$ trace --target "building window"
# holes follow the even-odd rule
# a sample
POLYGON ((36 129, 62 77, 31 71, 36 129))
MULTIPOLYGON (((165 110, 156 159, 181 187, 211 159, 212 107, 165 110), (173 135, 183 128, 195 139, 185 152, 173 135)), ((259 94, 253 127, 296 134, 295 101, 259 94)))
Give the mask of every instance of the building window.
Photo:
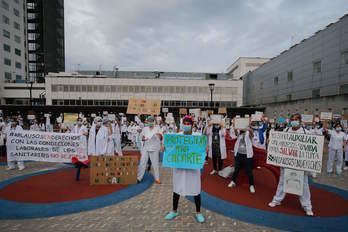
POLYGON ((15 54, 19 56, 21 56, 21 50, 16 48, 15 49, 15 54))
POLYGON ((4 15, 2 17, 4 23, 8 25, 9 25, 9 18, 4 15))
POLYGON ((343 64, 348 64, 348 50, 347 50, 343 52, 342 55, 342 60, 343 64))
POLYGON ((3 46, 4 51, 11 52, 11 47, 9 45, 5 44, 3 46))
POLYGON ((3 36, 7 38, 10 38, 10 32, 6 30, 3 30, 3 36))
POLYGON ((8 1, 2 0, 2 8, 6 10, 9 10, 9 4, 6 2, 8 1))
POLYGON ((14 15, 15 15, 19 17, 20 15, 19 10, 18 10, 15 8, 13 8, 13 11, 14 15))
POLYGON ((66 92, 70 91, 69 90, 69 86, 68 85, 64 85, 63 91, 66 92))
POLYGON ((16 80, 22 80, 22 76, 20 75, 16 75, 16 80))
POLYGON ((260 84, 260 88, 262 91, 264 84, 264 82, 261 82, 260 84))
POLYGON ((15 42, 20 43, 21 43, 21 38, 19 36, 15 35, 14 38, 15 42))
POLYGON ((90 92, 94 91, 93 90, 93 86, 92 85, 88 85, 87 87, 87 91, 90 92))
POLYGON ((52 85, 51 88, 52 92, 57 92, 58 90, 58 86, 56 85, 52 85))
POLYGON ((321 61, 317 61, 313 63, 313 70, 314 74, 319 73, 321 73, 321 61))
POLYGON ((4 64, 10 66, 11 66, 11 60, 6 58, 4 58, 4 64))
POLYGON ((87 92, 87 86, 86 85, 82 85, 82 92, 87 92))
POLYGON ((278 85, 279 78, 278 77, 274 77, 274 85, 278 85))
POLYGON ((15 67, 19 69, 21 69, 21 63, 19 62, 15 62, 15 67))
POLYGON ((312 92, 312 98, 320 98, 320 89, 313 89, 312 92))
POLYGON ((70 93, 71 92, 75 92, 75 85, 70 85, 69 88, 70 93))
POLYGON ((292 95, 290 94, 285 97, 287 97, 287 101, 291 101, 292 99, 292 95))
POLYGON ((10 81, 11 79, 11 75, 12 77, 11 73, 7 72, 5 72, 4 75, 5 81, 10 81))
POLYGON ((340 94, 348 94, 348 84, 343 84, 345 85, 341 85, 340 88, 340 94))
POLYGON ((14 0, 15 3, 19 4, 19 0, 14 0))
POLYGON ((287 74, 288 83, 289 81, 290 83, 293 79, 293 72, 291 71, 290 70, 287 74))
POLYGON ((14 22, 14 28, 18 30, 20 30, 20 24, 19 24, 16 22, 14 22))

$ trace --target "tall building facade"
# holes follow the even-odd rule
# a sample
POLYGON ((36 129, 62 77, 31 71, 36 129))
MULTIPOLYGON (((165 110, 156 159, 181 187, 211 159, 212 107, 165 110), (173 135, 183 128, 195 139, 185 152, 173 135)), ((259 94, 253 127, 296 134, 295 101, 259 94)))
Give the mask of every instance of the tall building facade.
POLYGON ((45 81, 44 76, 50 72, 59 72, 65 70, 64 33, 64 0, 27 0, 28 34, 28 64, 29 68, 28 72, 29 80, 41 83, 45 81))
POLYGON ((238 80, 247 73, 251 71, 253 71, 262 65, 270 60, 269 58, 253 57, 239 57, 236 61, 227 68, 226 72, 232 79, 236 79, 238 80))
POLYGON ((339 19, 337 22, 329 25, 324 29, 317 32, 312 36, 293 46, 279 55, 255 70, 247 74, 243 78, 243 105, 248 106, 265 106, 267 116, 275 116, 280 114, 287 115, 295 111, 300 113, 317 114, 322 111, 330 111, 336 114, 348 114, 348 14, 339 19))

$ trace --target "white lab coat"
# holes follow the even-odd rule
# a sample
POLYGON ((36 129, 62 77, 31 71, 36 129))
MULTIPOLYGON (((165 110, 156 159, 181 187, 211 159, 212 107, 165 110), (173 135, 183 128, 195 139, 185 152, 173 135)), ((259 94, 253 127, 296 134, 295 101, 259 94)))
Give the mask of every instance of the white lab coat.
POLYGON ((333 167, 336 159, 336 172, 337 174, 341 174, 342 170, 343 160, 343 146, 345 139, 346 141, 346 136, 344 132, 340 131, 341 132, 336 132, 336 130, 328 130, 328 134, 330 134, 330 139, 328 147, 328 155, 327 172, 329 173, 333 172, 333 167))
POLYGON ((229 131, 231 139, 236 139, 237 137, 235 133, 235 131, 233 125, 231 125, 229 131))
POLYGON ((93 122, 89 132, 88 145, 88 155, 96 155, 96 124, 93 122))
MULTIPOLYGON (((173 192, 174 192, 182 196, 195 196, 201 193, 201 174, 199 169, 181 169, 173 168, 173 192)), ((201 135, 198 133, 194 133, 191 135, 201 135)), ((183 133, 178 133, 181 134, 183 133)))
POLYGON ((252 145, 256 147, 257 148, 266 150, 266 130, 263 134, 264 138, 264 142, 262 145, 259 139, 259 131, 257 130, 253 130, 253 134, 254 134, 252 141, 252 145))
POLYGON ((109 130, 106 126, 102 125, 98 132, 96 136, 96 155, 107 155, 107 149, 109 137, 109 130))
MULTIPOLYGON (((225 143, 226 129, 224 128, 222 128, 219 130, 220 144, 221 159, 225 159, 227 158, 226 149, 226 141, 225 143)), ((207 131, 206 132, 208 139, 209 152, 208 153, 209 158, 212 158, 212 125, 211 127, 207 127, 207 131)))
POLYGON ((113 137, 115 145, 115 150, 118 154, 119 156, 123 156, 121 144, 121 137, 120 128, 118 124, 116 123, 114 124, 112 124, 113 130, 113 137))
POLYGON ((87 147, 87 136, 83 134, 89 131, 88 130, 86 126, 82 125, 79 128, 77 124, 74 128, 72 133, 78 134, 83 136, 81 136, 81 141, 83 145, 87 147))
MULTIPOLYGON (((249 135, 250 135, 249 131, 246 131, 245 134, 245 141, 247 154, 247 158, 253 158, 253 153, 252 142, 249 135)), ((236 156, 238 152, 240 140, 241 140, 242 136, 239 134, 237 138, 237 140, 234 147, 234 155, 236 156)))
MULTIPOLYGON (((8 167, 12 169, 16 167, 15 166, 16 161, 8 161, 8 167)), ((23 169, 24 169, 25 165, 24 167, 24 161, 17 161, 18 168, 23 169)), ((18 124, 14 130, 16 132, 22 132, 23 130, 22 126, 19 125, 18 124)), ((8 134, 10 133, 11 129, 10 127, 9 130, 7 133, 8 134)), ((8 143, 8 140, 7 141, 8 143)))
POLYGON ((108 136, 107 151, 107 155, 112 156, 114 155, 115 147, 114 141, 113 138, 113 132, 112 130, 110 134, 110 128, 106 128, 108 129, 108 136))

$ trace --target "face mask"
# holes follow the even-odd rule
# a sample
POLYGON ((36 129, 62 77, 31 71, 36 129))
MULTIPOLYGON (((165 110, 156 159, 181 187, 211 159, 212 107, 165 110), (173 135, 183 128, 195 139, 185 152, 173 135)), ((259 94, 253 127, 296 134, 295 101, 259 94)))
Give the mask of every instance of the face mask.
POLYGON ((275 128, 275 125, 271 125, 271 128, 275 128))
POLYGON ((155 124, 153 123, 145 123, 145 126, 150 127, 151 127, 155 124))
POLYGON ((291 121, 291 127, 294 127, 292 128, 297 127, 300 125, 300 122, 297 120, 295 121, 291 121))
POLYGON ((184 125, 183 127, 183 131, 186 132, 190 132, 191 130, 191 125, 184 125))
POLYGON ((336 130, 337 131, 341 131, 343 129, 341 127, 337 127, 336 130))

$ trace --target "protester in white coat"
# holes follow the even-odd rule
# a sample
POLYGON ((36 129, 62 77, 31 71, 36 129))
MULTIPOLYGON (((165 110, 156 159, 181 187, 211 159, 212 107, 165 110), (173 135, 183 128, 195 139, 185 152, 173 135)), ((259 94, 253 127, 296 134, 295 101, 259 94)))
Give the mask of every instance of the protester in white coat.
POLYGON ((113 138, 115 147, 115 151, 118 155, 119 156, 123 156, 121 144, 121 139, 120 124, 118 119, 117 118, 113 124, 112 123, 113 127, 113 138))
POLYGON ((161 184, 159 174, 159 153, 161 149, 162 142, 163 136, 159 127, 155 126, 154 117, 149 116, 143 129, 141 133, 141 137, 144 144, 141 150, 141 156, 140 163, 138 167, 138 173, 137 178, 139 182, 142 180, 145 173, 147 163, 149 158, 150 158, 154 171, 155 180, 157 184, 161 184))
POLYGON ((223 160, 227 158, 226 151, 226 141, 225 143, 226 129, 222 126, 225 124, 222 123, 218 124, 209 124, 206 131, 206 135, 208 136, 209 145, 208 143, 209 157, 212 159, 213 163, 213 169, 211 173, 209 174, 213 175, 222 170, 223 166, 223 160))
POLYGON ((96 154, 97 156, 102 155, 108 155, 107 153, 107 149, 108 143, 112 136, 109 131, 109 126, 108 128, 109 121, 107 117, 104 117, 103 119, 103 123, 96 136, 96 154))
MULTIPOLYGON (((7 137, 11 131, 18 132, 22 132, 23 130, 22 126, 17 122, 13 122, 12 124, 11 122, 10 130, 7 132, 6 133, 5 138, 7 139, 7 137)), ((8 161, 8 166, 7 170, 11 170, 15 169, 15 167, 16 161, 8 161)), ((18 168, 20 171, 24 169, 25 168, 24 163, 24 161, 17 161, 18 168)), ((9 140, 7 140, 7 142, 8 144, 9 140)))
MULTIPOLYGON (((304 173, 303 194, 303 195, 299 197, 300 202, 304 210, 308 216, 313 216, 314 214, 312 210, 311 198, 310 189, 309 191, 308 177, 309 173, 305 172, 304 173)), ((275 196, 274 196, 272 201, 267 206, 274 207, 281 204, 282 200, 285 198, 286 194, 284 191, 284 168, 280 168, 280 174, 279 181, 276 192, 275 196)), ((301 125, 301 115, 297 113, 296 113, 292 115, 290 119, 290 123, 291 127, 287 128, 283 131, 302 134, 309 134, 309 131, 305 130, 301 125)))
POLYGON ((89 132, 88 145, 88 155, 96 155, 96 134, 97 134, 99 130, 102 125, 102 119, 100 117, 96 117, 93 122, 89 132))
MULTIPOLYGON (((173 168, 173 210, 166 215, 165 220, 172 220, 179 215, 177 211, 180 196, 194 196, 194 199, 196 207, 196 220, 202 224, 205 220, 203 214, 200 212, 201 200, 200 194, 201 190, 201 175, 199 169, 191 170, 193 169, 179 169, 173 168)), ((187 116, 183 118, 183 124, 182 128, 184 135, 188 135, 192 134, 193 120, 191 116, 187 116)))
POLYGON ((81 135, 81 140, 82 144, 87 147, 87 143, 88 131, 87 127, 84 125, 83 124, 82 120, 83 119, 79 118, 77 119, 77 123, 72 132, 73 133, 81 135))

